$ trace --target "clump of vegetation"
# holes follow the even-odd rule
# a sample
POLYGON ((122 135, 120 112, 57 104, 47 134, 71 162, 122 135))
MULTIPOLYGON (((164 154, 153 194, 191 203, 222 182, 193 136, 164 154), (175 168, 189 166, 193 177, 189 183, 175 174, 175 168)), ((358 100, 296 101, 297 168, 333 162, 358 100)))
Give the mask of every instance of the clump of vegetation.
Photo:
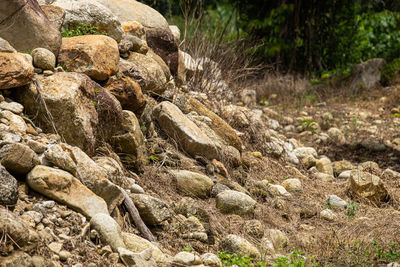
POLYGON ((62 37, 71 37, 85 35, 91 35, 100 34, 105 35, 107 34, 103 31, 100 31, 98 27, 99 26, 96 26, 89 24, 80 23, 75 27, 61 32, 62 37))
POLYGON ((274 264, 272 265, 275 267, 301 267, 306 266, 307 257, 305 257, 305 255, 306 253, 302 251, 298 251, 294 249, 288 256, 281 257, 277 258, 274 264))
POLYGON ((266 266, 266 264, 261 262, 255 262, 255 260, 249 256, 243 255, 240 253, 234 254, 230 254, 226 252, 221 251, 219 252, 218 253, 218 257, 219 257, 221 261, 223 266, 230 266, 235 265, 241 267, 262 267, 266 266))
POLYGON ((350 219, 354 217, 357 213, 356 209, 358 208, 358 205, 355 204, 355 201, 352 201, 351 203, 347 205, 345 212, 346 216, 348 216, 350 219))
POLYGON ((400 70, 400 58, 396 58, 391 62, 385 65, 381 73, 381 83, 386 86, 388 85, 392 85, 395 81, 398 76, 399 76, 400 70))

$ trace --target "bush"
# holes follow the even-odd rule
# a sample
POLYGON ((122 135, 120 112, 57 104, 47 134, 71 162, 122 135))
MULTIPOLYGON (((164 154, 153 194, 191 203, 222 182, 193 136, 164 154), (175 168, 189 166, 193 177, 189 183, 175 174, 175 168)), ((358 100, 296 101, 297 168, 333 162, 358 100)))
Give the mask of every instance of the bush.
POLYGON ((62 37, 71 37, 85 35, 93 35, 98 34, 107 35, 105 32, 101 31, 99 31, 98 27, 93 25, 89 24, 80 23, 75 27, 71 29, 65 30, 61 32, 62 37))
POLYGON ((400 58, 396 58, 396 59, 389 63, 384 66, 381 73, 381 83, 386 86, 391 85, 394 83, 400 72, 400 58))

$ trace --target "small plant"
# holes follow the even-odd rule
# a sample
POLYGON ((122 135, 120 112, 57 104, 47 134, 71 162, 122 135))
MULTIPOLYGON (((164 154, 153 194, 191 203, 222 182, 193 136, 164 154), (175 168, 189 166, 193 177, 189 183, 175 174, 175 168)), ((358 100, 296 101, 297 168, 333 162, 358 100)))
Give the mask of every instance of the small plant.
POLYGON ((98 103, 97 101, 92 101, 92 102, 95 107, 99 104, 98 103))
POLYGON ((301 267, 306 266, 306 262, 307 258, 305 256, 306 253, 301 251, 298 251, 294 249, 288 256, 289 257, 281 257, 277 258, 275 263, 271 266, 276 267, 301 267))
POLYGON ((105 35, 107 34, 103 31, 99 31, 98 27, 93 25, 89 24, 80 23, 74 28, 62 31, 61 33, 62 37, 71 37, 85 35, 91 35, 100 34, 105 35))
POLYGON ((260 100, 260 104, 263 106, 268 106, 269 104, 266 98, 265 97, 260 100))
POLYGON ((303 129, 307 131, 311 131, 313 132, 317 130, 316 124, 318 123, 314 120, 304 120, 300 122, 300 124, 303 128, 303 129))
POLYGON ((192 247, 188 246, 189 247, 184 246, 186 247, 183 247, 183 250, 187 252, 190 252, 192 249, 192 247))
POLYGON ((265 263, 259 262, 254 262, 254 259, 248 256, 243 255, 240 253, 234 254, 230 254, 226 252, 221 251, 219 252, 218 253, 218 257, 219 257, 221 261, 223 266, 230 266, 235 265, 241 267, 262 267, 266 266, 265 263))
POLYGON ((356 214, 357 213, 356 208, 358 208, 358 205, 355 204, 355 201, 352 201, 351 203, 346 206, 346 208, 345 212, 346 216, 348 216, 350 219, 354 217, 356 214))

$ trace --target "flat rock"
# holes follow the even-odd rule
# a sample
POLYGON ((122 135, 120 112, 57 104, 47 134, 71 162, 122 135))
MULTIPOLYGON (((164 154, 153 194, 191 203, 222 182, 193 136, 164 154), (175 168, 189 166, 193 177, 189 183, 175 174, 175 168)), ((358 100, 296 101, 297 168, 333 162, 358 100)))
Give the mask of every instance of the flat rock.
POLYGON ((64 204, 90 218, 99 213, 103 213, 108 214, 107 205, 103 199, 97 196, 69 173, 62 170, 52 168, 40 165, 34 168, 27 176, 27 183, 32 189, 50 198, 64 204))

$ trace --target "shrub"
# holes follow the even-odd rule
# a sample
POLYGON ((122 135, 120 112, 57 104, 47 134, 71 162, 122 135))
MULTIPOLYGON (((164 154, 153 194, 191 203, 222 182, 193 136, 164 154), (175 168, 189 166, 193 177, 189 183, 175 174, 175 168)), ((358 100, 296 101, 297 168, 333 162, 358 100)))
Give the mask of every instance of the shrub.
POLYGON ((107 34, 103 31, 100 31, 98 27, 90 24, 79 23, 81 24, 76 25, 76 27, 62 31, 61 33, 62 37, 71 37, 85 35, 89 35, 100 34, 105 35, 107 34))
POLYGON ((385 65, 381 73, 381 83, 386 86, 388 85, 392 85, 394 83, 400 72, 400 58, 396 58, 391 62, 385 65))

